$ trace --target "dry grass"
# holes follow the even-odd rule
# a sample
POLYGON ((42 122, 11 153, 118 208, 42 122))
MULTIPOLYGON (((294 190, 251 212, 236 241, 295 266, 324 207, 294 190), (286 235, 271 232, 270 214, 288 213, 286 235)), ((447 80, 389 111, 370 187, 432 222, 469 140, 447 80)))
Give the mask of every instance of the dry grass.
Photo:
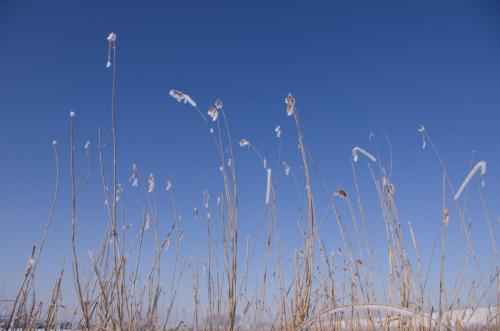
MULTIPOLYGON (((271 167, 256 147, 245 140, 240 141, 240 147, 249 147, 256 153, 268 177, 266 200, 267 217, 255 239, 240 243, 238 235, 239 208, 237 172, 231 132, 222 102, 217 101, 210 111, 208 120, 192 98, 178 91, 170 92, 173 97, 194 107, 213 142, 219 163, 224 191, 217 197, 217 213, 204 215, 196 208, 196 217, 205 218, 207 240, 206 255, 196 255, 189 265, 181 258, 182 229, 170 178, 168 188, 174 220, 166 233, 160 233, 157 218, 155 192, 150 179, 149 188, 135 167, 132 176, 144 192, 146 202, 140 228, 131 243, 125 244, 124 206, 121 186, 118 181, 119 160, 115 102, 116 50, 114 40, 109 44, 112 57, 111 130, 113 143, 111 185, 112 195, 107 182, 105 155, 99 130, 99 156, 100 176, 108 217, 108 224, 100 245, 92 257, 88 274, 84 274, 77 254, 78 238, 76 227, 78 221, 77 194, 74 155, 75 116, 70 117, 71 216, 72 272, 78 306, 72 309, 61 302, 61 282, 65 274, 63 266, 54 284, 52 294, 47 302, 36 298, 34 280, 56 205, 59 188, 59 166, 57 144, 53 144, 56 167, 55 189, 47 223, 38 248, 34 246, 17 295, 10 304, 4 328, 53 329, 62 322, 61 315, 65 315, 66 328, 88 330, 166 330, 174 329, 241 330, 409 329, 500 329, 500 285, 496 238, 481 189, 479 194, 486 217, 492 252, 490 265, 481 265, 475 253, 470 229, 465 220, 465 207, 459 204, 445 165, 429 134, 423 127, 419 130, 431 146, 443 171, 442 194, 442 219, 435 229, 441 236, 438 286, 430 286, 429 272, 434 253, 439 254, 436 244, 430 259, 423 257, 412 225, 402 226, 395 197, 394 185, 382 162, 358 147, 356 151, 367 156, 370 162, 367 166, 380 205, 385 233, 387 264, 372 247, 359 185, 358 165, 352 162, 354 195, 342 188, 329 189, 307 150, 295 101, 291 93, 286 97, 287 111, 296 128, 303 173, 294 173, 286 163, 286 176, 290 174, 297 186, 297 196, 302 197, 298 182, 305 181, 305 198, 306 214, 298 225, 303 238, 303 246, 294 252, 283 252, 275 181, 271 176, 271 167), (465 250, 460 259, 462 270, 450 284, 450 273, 446 270, 448 221, 451 209, 458 214, 463 232, 465 250), (328 200, 328 211, 332 212, 341 238, 339 253, 327 249, 332 244, 328 234, 320 234, 314 196, 312 176, 317 179, 328 200), (182 277, 191 281, 193 317, 190 322, 174 320, 173 313, 179 296, 190 296, 179 292, 182 277), (145 234, 151 227, 154 252, 147 273, 141 277, 140 270, 145 270, 143 248, 148 238, 145 234), (166 267, 172 272, 169 279, 161 278, 162 255, 172 245, 174 260, 166 267), (253 265, 258 258, 263 266, 252 285, 253 265), (347 210, 347 219, 341 211, 344 203, 347 210), (475 274, 474 280, 465 277, 469 273, 475 274), (480 314, 482 326, 475 325, 480 314), (287 271, 287 257, 291 263, 287 271)), ((282 163, 280 150, 273 174, 277 173, 282 163)), ((281 147, 281 132, 277 136, 281 147)))

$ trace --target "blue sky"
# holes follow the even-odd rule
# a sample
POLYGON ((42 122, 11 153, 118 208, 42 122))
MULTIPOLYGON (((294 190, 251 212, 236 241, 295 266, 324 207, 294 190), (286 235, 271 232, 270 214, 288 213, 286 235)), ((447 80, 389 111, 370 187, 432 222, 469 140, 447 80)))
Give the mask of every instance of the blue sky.
MULTIPOLYGON (((474 160, 485 159, 488 163, 484 193, 496 232, 498 228, 500 185, 499 169, 500 5, 497 1, 322 1, 308 2, 220 1, 107 2, 2 1, 0 8, 0 138, 2 184, 0 190, 0 262, 9 268, 0 268, 0 294, 10 297, 20 281, 32 244, 39 241, 50 204, 55 172, 51 146, 53 138, 59 141, 61 173, 60 198, 47 248, 40 266, 41 282, 51 281, 65 254, 69 258, 70 219, 68 146, 69 110, 76 111, 76 132, 79 171, 84 161, 83 144, 91 140, 91 178, 79 221, 80 248, 84 259, 88 250, 95 249, 107 219, 98 175, 97 130, 101 126, 105 141, 110 145, 110 71, 105 68, 107 52, 106 36, 112 31, 117 32, 117 98, 120 182, 126 184, 132 162, 137 164, 143 176, 153 173, 157 176, 159 212, 168 224, 171 212, 164 186, 166 176, 173 176, 178 207, 184 218, 185 247, 187 256, 204 249, 205 234, 190 216, 193 205, 201 206, 202 191, 220 192, 221 180, 213 147, 198 115, 186 105, 179 104, 167 95, 170 89, 182 90, 192 96, 204 111, 218 98, 223 100, 235 142, 244 137, 251 141, 269 160, 276 162, 278 146, 273 127, 282 125, 283 159, 297 170, 300 165, 293 123, 285 112, 284 98, 290 90, 295 95, 309 152, 329 186, 352 189, 351 150, 356 144, 375 153, 375 144, 367 140, 371 131, 375 135, 382 162, 387 166, 391 157, 383 132, 390 138, 393 156, 392 178, 403 224, 412 221, 424 252, 428 253, 439 224, 441 169, 431 149, 422 150, 417 124, 424 123, 443 157, 455 187, 459 186, 474 160)), ((265 217, 265 175, 254 154, 236 149, 240 188, 240 222, 242 234, 254 236, 265 217)), ((284 249, 291 254, 300 242, 296 225, 297 207, 293 181, 282 174, 278 181, 279 210, 286 243, 284 249)), ((371 230, 383 254, 385 241, 378 239, 383 225, 366 163, 357 164, 371 230)), ((475 187, 471 192, 469 216, 477 226, 476 247, 481 256, 490 253, 485 223, 475 187)), ((138 224, 143 205, 143 196, 126 185, 128 222, 138 224)), ((340 245, 334 221, 330 214, 322 231, 332 250, 340 245)), ((319 214, 324 213, 326 198, 315 178, 319 214)), ((462 239, 456 217, 450 234, 458 242, 462 239)))

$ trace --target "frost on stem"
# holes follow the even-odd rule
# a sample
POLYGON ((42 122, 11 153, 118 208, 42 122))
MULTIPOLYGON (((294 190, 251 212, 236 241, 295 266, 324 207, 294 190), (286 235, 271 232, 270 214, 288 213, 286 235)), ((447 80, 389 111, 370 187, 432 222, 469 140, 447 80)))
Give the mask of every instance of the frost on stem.
POLYGON ((425 132, 425 128, 423 124, 420 124, 418 127, 418 131, 422 136, 422 149, 425 149, 426 147, 425 132))
POLYGON ((108 35, 107 39, 108 43, 108 57, 107 61, 106 68, 110 68, 112 66, 111 59, 111 49, 115 47, 115 43, 117 36, 114 32, 112 32, 108 35))
POLYGON ((131 177, 130 175, 129 181, 130 181, 132 186, 137 187, 138 185, 138 169, 136 165, 137 164, 132 164, 131 177))
POLYGON ((192 107, 196 107, 197 105, 195 101, 188 95, 182 92, 175 90, 170 90, 169 95, 175 99, 179 102, 182 102, 190 104, 192 107))
POLYGON ((211 107, 211 109, 210 107, 207 113, 208 113, 208 114, 211 118, 214 123, 218 118, 219 114, 216 108, 215 107, 211 107))
POLYGON ((26 271, 27 273, 31 271, 32 268, 34 263, 34 260, 31 256, 28 260, 26 268, 26 271))
POLYGON ((443 215, 443 222, 445 226, 447 226, 449 221, 449 210, 447 209, 445 209, 443 215))
POLYGON ((288 93, 287 97, 285 98, 285 102, 287 106, 287 114, 288 116, 292 116, 294 111, 295 111, 295 100, 291 93, 288 93))
POLYGON ((148 182, 149 186, 148 187, 148 193, 152 193, 154 190, 155 182, 154 175, 152 174, 150 174, 148 182))
POLYGON ((84 146, 84 150, 87 155, 89 153, 90 145, 90 140, 87 140, 84 146))
POLYGON ((266 204, 269 204, 271 191, 271 175, 272 173, 271 168, 267 168, 267 177, 266 194, 266 204))
POLYGON ((69 114, 70 117, 75 117, 76 115, 77 114, 73 111, 70 111, 69 114))
POLYGON ((376 162, 376 158, 371 154, 365 150, 361 148, 356 146, 357 147, 354 147, 352 151, 353 161, 356 162, 358 161, 358 157, 359 157, 358 153, 360 153, 364 155, 370 160, 373 162, 376 162))
POLYGON ((167 180, 166 185, 166 189, 167 191, 171 191, 172 189, 172 181, 171 177, 168 177, 167 180))
POLYGON ((116 202, 118 203, 120 199, 120 195, 121 197, 123 193, 123 186, 119 183, 118 183, 116 191, 116 202))
POLYGON ((275 133, 277 138, 280 138, 282 133, 281 130, 280 124, 279 126, 278 124, 275 128, 275 133))
POLYGON ((479 170, 481 175, 485 174, 487 169, 485 161, 479 161, 472 169, 469 173, 465 179, 457 192, 454 197, 455 200, 458 200, 460 196, 463 192, 472 179, 475 174, 476 174, 479 170))
POLYGON ((210 195, 208 191, 203 191, 203 206, 207 209, 209 205, 209 203, 210 195))
POLYGON ((290 166, 284 161, 281 163, 283 163, 284 171, 286 176, 288 176, 291 170, 290 166))

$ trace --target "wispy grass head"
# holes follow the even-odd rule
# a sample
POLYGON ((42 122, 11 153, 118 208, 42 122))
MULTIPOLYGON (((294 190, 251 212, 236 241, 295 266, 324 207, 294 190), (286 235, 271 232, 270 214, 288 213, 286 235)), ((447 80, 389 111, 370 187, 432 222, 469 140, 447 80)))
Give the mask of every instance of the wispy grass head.
POLYGON ((288 116, 292 116, 295 110, 295 100, 292 94, 290 93, 289 92, 285 99, 285 102, 287 106, 287 114, 288 116))
POLYGON ((170 90, 169 95, 175 99, 179 102, 182 102, 190 104, 192 107, 196 107, 197 105, 195 101, 188 95, 182 92, 175 90, 170 90))
POLYGON ((148 193, 152 193, 154 191, 155 183, 155 179, 153 174, 151 173, 149 177, 148 184, 148 193))
POLYGON ((243 139, 240 140, 239 144, 241 148, 250 146, 250 144, 248 140, 243 138, 243 139))
POLYGON ((217 107, 210 107, 207 113, 208 113, 208 114, 214 123, 218 118, 219 114, 216 108, 217 107))

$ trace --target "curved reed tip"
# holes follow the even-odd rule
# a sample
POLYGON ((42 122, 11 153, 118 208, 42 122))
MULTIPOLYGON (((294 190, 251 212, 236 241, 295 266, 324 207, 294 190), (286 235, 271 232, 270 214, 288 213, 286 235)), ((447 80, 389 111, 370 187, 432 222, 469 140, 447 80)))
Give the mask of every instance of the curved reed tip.
POLYGON ((243 139, 240 140, 239 144, 241 148, 246 147, 250 145, 249 141, 243 138, 243 139))
POLYGON ((423 124, 420 124, 417 129, 418 129, 418 132, 423 133, 425 132, 425 128, 423 124))
POLYGON ((285 102, 287 106, 287 115, 291 117, 295 110, 295 100, 292 94, 290 93, 289 92, 285 99, 285 102))
POLYGON ((357 162, 359 157, 358 153, 362 154, 367 157, 370 161, 375 162, 376 162, 376 158, 371 154, 365 150, 357 146, 353 148, 352 153, 353 161, 356 162, 357 162))
POLYGON ((457 192, 454 197, 455 200, 458 200, 461 195, 472 179, 475 174, 479 171, 481 176, 486 174, 487 168, 486 161, 482 160, 481 160, 473 167, 465 179, 457 192))
POLYGON ((58 141, 54 139, 52 142, 52 145, 55 146, 56 146, 58 142, 56 142, 58 141))
POLYGON ((109 34, 107 38, 107 40, 109 43, 113 43, 115 42, 117 37, 116 33, 112 32, 110 33, 109 34))
POLYGON ((192 107, 196 107, 197 105, 195 101, 188 95, 180 91, 174 90, 170 90, 168 94, 179 102, 189 103, 192 107))

